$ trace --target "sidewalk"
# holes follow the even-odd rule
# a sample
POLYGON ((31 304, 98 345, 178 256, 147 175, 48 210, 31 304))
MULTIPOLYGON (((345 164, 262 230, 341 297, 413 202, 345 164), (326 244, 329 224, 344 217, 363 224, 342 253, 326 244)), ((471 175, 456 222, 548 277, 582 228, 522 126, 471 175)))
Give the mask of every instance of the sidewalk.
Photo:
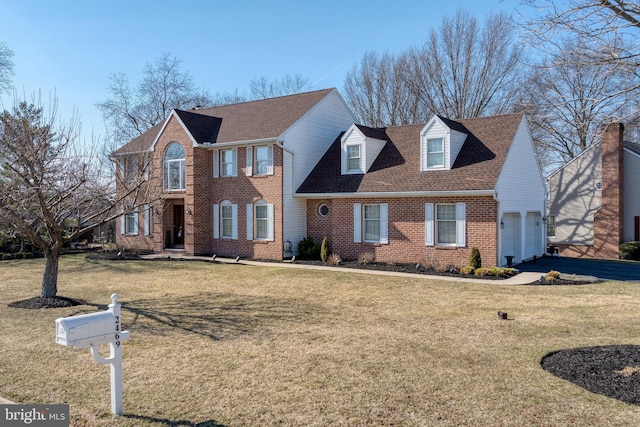
MULTIPOLYGON (((193 256, 171 253, 171 259, 189 259, 205 261, 258 266, 293 268, 312 270, 334 271, 365 274, 402 277, 454 282, 458 282, 506 285, 524 285, 539 281, 541 274, 537 272, 522 272, 512 277, 502 280, 480 279, 435 275, 418 274, 388 271, 373 270, 352 268, 331 266, 326 266, 303 264, 298 264, 294 262, 263 262, 229 258, 215 257, 193 256)), ((154 254, 142 256, 142 259, 167 258, 167 254, 154 254)))
POLYGON ((0 398, 0 404, 15 404, 15 402, 5 399, 1 397, 0 398))

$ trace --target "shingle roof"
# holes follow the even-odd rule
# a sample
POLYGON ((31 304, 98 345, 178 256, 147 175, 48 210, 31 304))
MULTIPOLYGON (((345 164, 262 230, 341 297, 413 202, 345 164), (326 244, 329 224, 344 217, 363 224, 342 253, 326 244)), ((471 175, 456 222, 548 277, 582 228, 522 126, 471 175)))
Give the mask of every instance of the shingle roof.
MULTIPOLYGON (((243 141, 277 137, 291 126, 317 103, 335 89, 326 89, 304 93, 203 109, 191 111, 176 110, 176 112, 197 142, 226 142, 243 141)), ((113 153, 115 155, 133 152, 148 150, 162 128, 164 122, 153 127, 113 153)))
POLYGON ((362 192, 366 193, 390 192, 455 191, 490 190, 494 189, 512 143, 523 116, 521 113, 500 116, 452 121, 447 119, 443 120, 447 125, 469 134, 451 170, 428 171, 420 172, 420 131, 424 128, 425 124, 390 127, 377 130, 384 133, 387 143, 367 173, 363 175, 341 175, 340 146, 340 137, 337 138, 307 178, 298 189, 297 193, 308 194, 362 192))

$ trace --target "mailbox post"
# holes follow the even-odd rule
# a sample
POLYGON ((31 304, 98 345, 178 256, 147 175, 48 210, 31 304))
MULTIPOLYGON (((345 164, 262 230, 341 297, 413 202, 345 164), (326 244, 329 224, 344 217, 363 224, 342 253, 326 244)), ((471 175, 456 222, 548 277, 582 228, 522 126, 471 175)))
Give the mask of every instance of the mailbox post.
POLYGON ((62 345, 83 348, 89 347, 92 355, 97 362, 104 364, 110 364, 111 388, 111 409, 113 414, 123 415, 122 382, 122 341, 129 339, 129 331, 122 331, 121 316, 121 306, 117 301, 118 295, 114 293, 110 296, 112 301, 107 311, 56 319, 56 342, 62 345), (110 358, 105 358, 100 355, 99 346, 108 343, 110 347, 110 358))

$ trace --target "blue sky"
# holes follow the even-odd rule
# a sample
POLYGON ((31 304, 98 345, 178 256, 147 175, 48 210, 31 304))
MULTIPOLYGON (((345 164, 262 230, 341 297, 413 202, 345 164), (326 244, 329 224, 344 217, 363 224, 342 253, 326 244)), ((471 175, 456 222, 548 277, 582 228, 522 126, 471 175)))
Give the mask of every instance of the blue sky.
MULTIPOLYGON (((58 99, 58 117, 68 119, 75 109, 81 120, 85 139, 92 131, 99 136, 105 134, 102 116, 94 105, 107 99, 110 73, 125 72, 132 83, 138 82, 145 65, 167 52, 182 60, 181 69, 190 73, 196 86, 208 90, 212 95, 219 92, 248 91, 250 80, 264 76, 272 80, 288 74, 300 74, 314 83, 313 89, 336 87, 341 91, 346 74, 368 51, 397 52, 423 43, 431 29, 438 27, 443 16, 452 16, 459 7, 470 11, 482 21, 488 13, 503 11, 511 13, 521 9, 518 0, 388 1, 377 0, 357 1, 342 0, 306 1, 213 1, 193 0, 185 2, 158 0, 153 1, 31 0, 0 0, 0 41, 6 42, 14 54, 14 83, 19 95, 40 92, 45 103, 54 92, 58 99)), ((1 108, 11 108, 11 98, 3 96, 1 108)))

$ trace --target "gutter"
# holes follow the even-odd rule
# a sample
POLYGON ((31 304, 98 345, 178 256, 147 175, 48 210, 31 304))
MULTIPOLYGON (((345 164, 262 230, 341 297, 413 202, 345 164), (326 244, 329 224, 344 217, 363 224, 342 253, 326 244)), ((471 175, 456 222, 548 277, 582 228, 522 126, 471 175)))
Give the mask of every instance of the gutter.
POLYGON ((230 147, 251 145, 255 145, 267 143, 274 143, 278 144, 277 138, 273 137, 268 137, 270 138, 250 139, 252 140, 235 141, 220 143, 205 142, 197 144, 194 144, 194 147, 211 149, 220 148, 230 147))
POLYGON ((300 198, 315 199, 340 198, 378 198, 382 197, 391 198, 414 197, 481 197, 492 196, 498 201, 495 190, 462 190, 460 191, 416 191, 394 192, 360 192, 338 193, 294 193, 294 197, 300 198))

